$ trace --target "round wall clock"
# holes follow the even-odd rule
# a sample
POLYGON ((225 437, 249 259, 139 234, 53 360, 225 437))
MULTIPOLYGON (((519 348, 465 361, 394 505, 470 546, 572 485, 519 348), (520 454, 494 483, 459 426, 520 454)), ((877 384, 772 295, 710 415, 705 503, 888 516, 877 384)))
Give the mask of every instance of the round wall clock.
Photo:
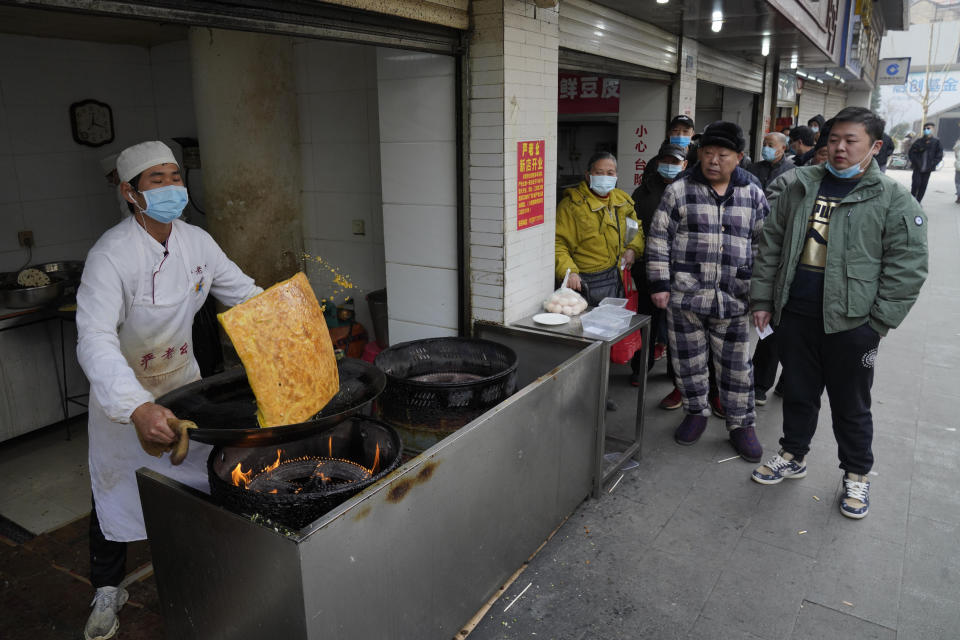
POLYGON ((94 147, 98 147, 114 141, 114 125, 110 105, 90 99, 74 103, 70 106, 69 110, 73 139, 79 144, 94 147))

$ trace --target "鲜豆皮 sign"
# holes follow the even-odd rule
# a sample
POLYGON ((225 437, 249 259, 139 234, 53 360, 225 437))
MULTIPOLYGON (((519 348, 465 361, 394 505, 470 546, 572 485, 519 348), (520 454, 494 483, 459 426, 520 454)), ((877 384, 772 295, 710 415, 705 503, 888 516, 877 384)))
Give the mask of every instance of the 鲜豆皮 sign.
POLYGON ((545 140, 523 141, 517 143, 517 229, 521 230, 544 223, 544 212, 545 174, 544 164, 545 154, 545 140))

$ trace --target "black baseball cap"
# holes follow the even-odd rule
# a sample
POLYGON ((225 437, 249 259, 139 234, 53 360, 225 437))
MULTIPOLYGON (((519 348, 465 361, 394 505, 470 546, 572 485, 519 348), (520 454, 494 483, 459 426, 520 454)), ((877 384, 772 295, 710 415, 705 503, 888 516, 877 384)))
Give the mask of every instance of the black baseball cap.
POLYGON ((673 127, 678 125, 695 129, 694 120, 686 115, 681 114, 676 116, 671 120, 669 124, 668 129, 672 129, 673 127))
POLYGON ((687 148, 677 144, 666 142, 661 145, 657 158, 668 157, 673 157, 681 161, 686 160, 687 148))

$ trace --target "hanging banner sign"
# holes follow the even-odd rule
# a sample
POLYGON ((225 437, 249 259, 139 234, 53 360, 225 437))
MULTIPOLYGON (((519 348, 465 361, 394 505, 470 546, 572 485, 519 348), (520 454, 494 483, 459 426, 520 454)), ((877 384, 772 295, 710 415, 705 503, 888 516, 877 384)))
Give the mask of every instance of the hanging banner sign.
POLYGON ((545 171, 544 167, 545 151, 545 140, 517 142, 517 229, 520 230, 542 224, 544 219, 545 171))
POLYGON ((619 112, 620 94, 620 81, 615 78, 610 78, 561 72, 558 76, 558 114, 571 114, 602 113, 615 114, 619 112))
POLYGON ((878 64, 877 81, 877 85, 904 85, 907 81, 910 68, 911 58, 906 58, 889 58, 880 60, 878 64))

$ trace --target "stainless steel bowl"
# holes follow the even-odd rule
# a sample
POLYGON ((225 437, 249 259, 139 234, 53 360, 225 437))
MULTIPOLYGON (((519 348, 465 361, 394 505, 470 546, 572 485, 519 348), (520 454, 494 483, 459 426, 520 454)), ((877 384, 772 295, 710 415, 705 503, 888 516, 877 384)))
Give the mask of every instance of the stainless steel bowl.
POLYGON ((6 273, 0 276, 0 307, 22 309, 47 306, 60 300, 64 294, 65 280, 55 275, 51 277, 51 284, 37 287, 21 287, 16 284, 17 273, 6 273))
POLYGON ((51 262, 37 265, 33 267, 42 271, 51 276, 55 274, 61 276, 65 279, 72 282, 79 282, 84 266, 84 261, 77 260, 69 261, 51 262))

